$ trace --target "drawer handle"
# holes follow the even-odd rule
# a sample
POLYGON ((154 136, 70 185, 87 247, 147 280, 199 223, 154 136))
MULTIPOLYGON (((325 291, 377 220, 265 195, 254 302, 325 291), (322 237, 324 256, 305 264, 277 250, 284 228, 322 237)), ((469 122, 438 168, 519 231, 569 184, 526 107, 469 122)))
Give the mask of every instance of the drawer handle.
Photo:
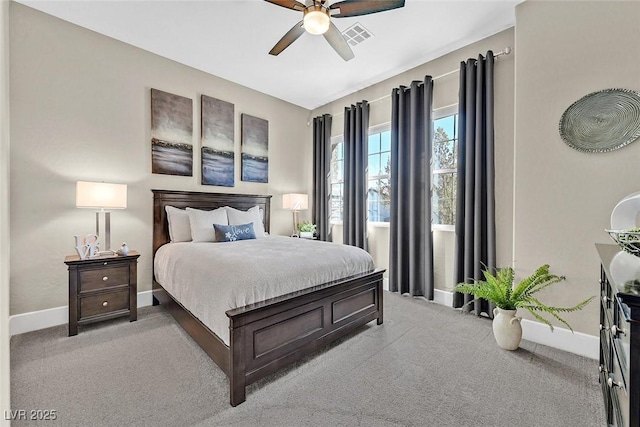
POLYGON ((104 262, 103 264, 104 266, 108 265, 108 262, 104 262))
POLYGON ((624 329, 619 329, 616 325, 612 325, 610 329, 613 334, 616 335, 620 334, 625 335, 626 335, 626 330, 624 329))
POLYGON ((607 380, 607 383, 610 388, 616 387, 620 387, 620 385, 619 383, 614 381, 613 378, 609 377, 607 380))
POLYGON ((106 301, 105 300, 102 304, 103 308, 104 307, 108 306, 108 302, 106 301))
POLYGON ((108 276, 104 276, 102 279, 103 281, 107 281, 108 280, 108 276))

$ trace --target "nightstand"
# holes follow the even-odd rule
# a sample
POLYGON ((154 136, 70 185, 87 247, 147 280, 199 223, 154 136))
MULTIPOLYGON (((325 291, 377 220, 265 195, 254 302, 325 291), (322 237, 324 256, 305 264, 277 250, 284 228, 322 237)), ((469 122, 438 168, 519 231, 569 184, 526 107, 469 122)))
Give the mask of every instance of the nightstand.
POLYGON ((68 265, 69 277, 69 336, 77 335, 79 325, 110 319, 122 316, 129 316, 131 322, 137 320, 137 260, 140 255, 137 251, 131 251, 125 256, 104 256, 82 260, 76 255, 66 257, 64 262, 68 265))

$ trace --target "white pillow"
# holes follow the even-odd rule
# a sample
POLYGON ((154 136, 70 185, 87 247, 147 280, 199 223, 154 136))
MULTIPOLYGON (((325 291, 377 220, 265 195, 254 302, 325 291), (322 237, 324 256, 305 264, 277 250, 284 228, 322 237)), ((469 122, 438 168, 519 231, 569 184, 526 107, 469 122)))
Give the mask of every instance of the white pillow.
POLYGON ((174 206, 165 206, 167 217, 170 240, 172 242, 187 242, 192 240, 190 223, 188 214, 185 210, 173 207, 174 206))
POLYGON ((259 206, 255 206, 245 211, 238 210, 227 206, 226 207, 229 225, 241 225, 249 223, 253 223, 256 238, 263 238, 265 235, 265 230, 259 206))
POLYGON ((215 242, 216 240, 213 224, 229 225, 225 208, 220 208, 210 211, 206 211, 190 208, 185 208, 188 214, 191 230, 191 234, 193 242, 215 242))

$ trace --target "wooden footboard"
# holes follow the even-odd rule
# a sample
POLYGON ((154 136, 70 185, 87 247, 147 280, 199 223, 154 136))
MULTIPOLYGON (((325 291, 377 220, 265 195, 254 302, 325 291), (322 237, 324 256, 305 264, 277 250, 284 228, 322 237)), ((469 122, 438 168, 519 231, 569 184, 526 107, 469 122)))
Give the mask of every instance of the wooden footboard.
POLYGON ((230 322, 230 347, 226 346, 223 341, 176 301, 158 284, 154 282, 154 304, 162 303, 179 323, 230 378, 230 402, 233 407, 245 401, 246 386, 314 352, 372 320, 376 320, 379 325, 383 323, 383 269, 374 272, 355 276, 236 309, 227 311, 230 322))
POLYGON ((230 320, 230 400, 233 407, 245 401, 245 386, 250 384, 315 351, 371 321, 377 319, 378 325, 383 323, 382 269, 372 273, 366 274, 308 290, 229 311, 226 313, 230 320))

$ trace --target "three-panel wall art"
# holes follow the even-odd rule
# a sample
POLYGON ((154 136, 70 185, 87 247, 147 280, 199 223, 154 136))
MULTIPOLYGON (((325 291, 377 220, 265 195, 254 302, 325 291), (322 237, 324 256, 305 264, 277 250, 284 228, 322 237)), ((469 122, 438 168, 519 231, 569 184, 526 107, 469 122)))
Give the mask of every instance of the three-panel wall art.
MULTIPOLYGON (((151 129, 152 173, 185 176, 193 176, 193 101, 189 98, 155 89, 151 89, 151 129)), ((201 95, 201 184, 206 185, 233 187, 235 183, 235 111, 234 104, 205 95, 201 95)), ((240 176, 242 181, 268 183, 268 120, 242 113, 241 118, 241 171, 240 176)))

